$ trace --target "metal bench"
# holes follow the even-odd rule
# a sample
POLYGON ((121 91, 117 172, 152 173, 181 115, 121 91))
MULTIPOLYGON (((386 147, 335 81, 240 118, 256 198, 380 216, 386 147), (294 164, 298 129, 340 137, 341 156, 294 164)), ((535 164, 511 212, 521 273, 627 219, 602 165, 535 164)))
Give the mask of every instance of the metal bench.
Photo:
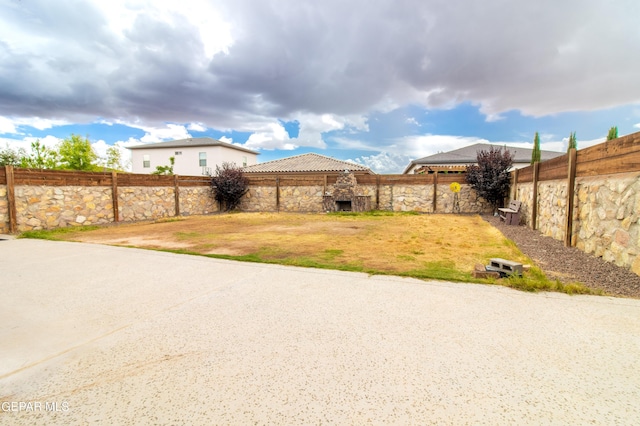
POLYGON ((509 204, 509 208, 499 208, 499 213, 501 220, 504 220, 507 225, 520 225, 520 211, 521 203, 520 201, 512 200, 509 204))

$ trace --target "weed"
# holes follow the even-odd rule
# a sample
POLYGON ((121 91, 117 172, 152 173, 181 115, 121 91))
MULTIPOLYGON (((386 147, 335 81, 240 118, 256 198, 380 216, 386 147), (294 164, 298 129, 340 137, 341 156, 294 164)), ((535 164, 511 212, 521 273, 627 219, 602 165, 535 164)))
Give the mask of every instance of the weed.
POLYGON ((25 231, 20 234, 17 238, 40 239, 56 241, 65 240, 64 236, 67 236, 72 233, 81 232, 92 231, 101 228, 96 225, 88 225, 86 226, 79 226, 73 227, 59 228, 51 230, 37 230, 25 231))
POLYGON ((399 255, 395 257, 399 260, 410 261, 414 261, 417 259, 413 256, 405 255, 399 255))
POLYGON ((198 237, 200 234, 197 232, 177 232, 173 235, 177 238, 182 240, 185 239, 190 239, 194 237, 198 237))

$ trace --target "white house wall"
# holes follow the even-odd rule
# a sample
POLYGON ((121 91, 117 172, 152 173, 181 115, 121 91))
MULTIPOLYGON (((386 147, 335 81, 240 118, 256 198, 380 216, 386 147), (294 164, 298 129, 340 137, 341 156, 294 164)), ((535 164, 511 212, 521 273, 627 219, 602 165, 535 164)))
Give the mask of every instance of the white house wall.
POLYGON ((243 167, 243 158, 246 157, 247 165, 253 165, 257 163, 257 155, 247 152, 221 146, 204 146, 200 147, 185 147, 163 148, 137 149, 132 149, 132 169, 133 173, 149 174, 155 171, 157 166, 169 166, 169 157, 175 157, 174 174, 189 176, 198 176, 203 174, 203 169, 199 164, 199 152, 206 152, 208 171, 215 172, 216 165, 220 165, 224 162, 234 163, 239 167, 243 167), (150 161, 150 168, 143 168, 144 155, 149 155, 150 161))

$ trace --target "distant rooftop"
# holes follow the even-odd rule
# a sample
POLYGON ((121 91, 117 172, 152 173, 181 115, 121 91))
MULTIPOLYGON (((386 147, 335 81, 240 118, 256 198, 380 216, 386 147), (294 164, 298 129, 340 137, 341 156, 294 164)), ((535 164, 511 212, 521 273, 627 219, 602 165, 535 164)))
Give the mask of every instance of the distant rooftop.
MULTIPOLYGON (((428 165, 449 165, 453 164, 460 165, 475 164, 477 160, 477 155, 478 151, 488 151, 492 148, 501 148, 506 149, 514 155, 513 164, 525 164, 530 163, 533 149, 526 148, 503 146, 491 144, 479 143, 450 151, 439 153, 414 160, 408 165, 403 173, 407 173, 413 166, 428 165)), ((541 151, 541 161, 548 160, 565 154, 564 153, 552 151, 541 151)))
POLYGON ((340 172, 347 169, 353 172, 357 172, 369 174, 374 174, 369 168, 353 163, 340 160, 313 153, 303 154, 244 167, 243 170, 246 173, 287 173, 296 172, 300 173, 309 172, 340 172))
POLYGON ((259 152, 255 151, 236 145, 230 143, 224 142, 208 137, 202 137, 198 138, 192 138, 177 140, 145 144, 129 147, 129 149, 144 149, 167 148, 203 147, 208 146, 221 146, 259 155, 259 152))

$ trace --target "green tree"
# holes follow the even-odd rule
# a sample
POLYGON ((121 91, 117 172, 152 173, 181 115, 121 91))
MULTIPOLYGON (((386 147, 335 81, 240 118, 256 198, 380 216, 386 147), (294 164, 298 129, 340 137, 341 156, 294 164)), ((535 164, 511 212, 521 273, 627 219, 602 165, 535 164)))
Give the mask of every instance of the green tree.
POLYGON ((607 136, 607 140, 611 140, 619 138, 618 137, 618 130, 617 126, 614 126, 610 128, 607 136))
POLYGON ((21 167, 29 168, 48 169, 55 169, 59 167, 59 157, 58 152, 47 147, 38 140, 31 143, 31 149, 29 154, 22 157, 20 163, 21 167))
POLYGON ((90 142, 87 138, 83 138, 77 135, 72 134, 71 137, 65 139, 58 145, 58 151, 60 158, 61 167, 64 169, 87 171, 95 170, 98 168, 95 163, 98 158, 90 142))
POLYGON ((156 166, 156 170, 150 174, 159 175, 173 175, 173 169, 175 162, 175 158, 176 157, 173 156, 169 157, 170 166, 156 166))
POLYGON ((531 164, 535 164, 533 163, 538 162, 542 159, 541 158, 540 141, 539 134, 540 133, 536 132, 534 138, 534 147, 532 153, 531 164))
POLYGON ((21 148, 16 151, 12 149, 7 145, 4 149, 0 150, 0 166, 4 166, 8 165, 13 166, 19 166, 21 163, 21 159, 26 155, 25 151, 21 148))
POLYGON ((570 134, 570 135, 567 152, 568 152, 572 149, 577 149, 577 144, 576 133, 575 131, 570 134))
POLYGON ((509 171, 513 163, 513 156, 511 152, 506 149, 491 147, 489 151, 480 150, 477 154, 477 164, 473 165, 467 167, 465 176, 466 180, 477 193, 481 197, 490 203, 493 207, 494 211, 501 206, 505 198, 509 194, 510 182, 511 180, 509 171))
POLYGON ((106 155, 107 153, 106 162, 106 167, 113 170, 123 170, 124 168, 122 164, 122 156, 120 151, 117 146, 112 146, 107 149, 106 155))

